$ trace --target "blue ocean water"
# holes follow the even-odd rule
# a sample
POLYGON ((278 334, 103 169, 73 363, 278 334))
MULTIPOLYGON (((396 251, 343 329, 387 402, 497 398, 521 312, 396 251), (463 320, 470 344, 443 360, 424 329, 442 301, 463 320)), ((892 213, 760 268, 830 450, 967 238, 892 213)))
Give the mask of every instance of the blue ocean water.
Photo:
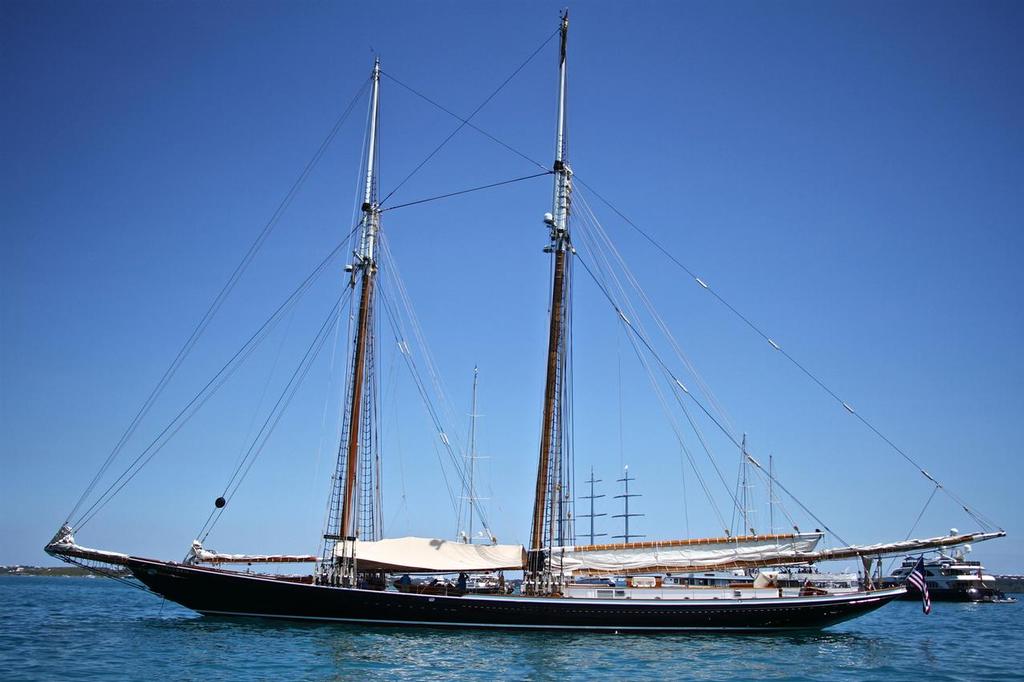
POLYGON ((220 620, 201 617, 174 604, 103 578, 0 577, 0 680, 71 679, 389 679, 463 679, 562 680, 566 679, 823 680, 1024 680, 1024 601, 1007 605, 935 603, 932 615, 924 617, 918 602, 895 602, 865 617, 816 634, 768 636, 734 635, 619 635, 363 628, 342 625, 220 620))

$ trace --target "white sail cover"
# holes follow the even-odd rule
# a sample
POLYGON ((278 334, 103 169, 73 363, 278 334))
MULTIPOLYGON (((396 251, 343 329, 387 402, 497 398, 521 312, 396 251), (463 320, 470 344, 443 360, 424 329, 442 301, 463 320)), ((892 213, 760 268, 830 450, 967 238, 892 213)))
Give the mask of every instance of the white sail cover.
MULTIPOLYGON (((522 545, 482 545, 461 543, 449 540, 413 537, 404 537, 374 541, 355 540, 355 554, 359 570, 382 570, 390 572, 422 572, 445 573, 509 570, 521 570, 525 563, 525 552, 522 545)), ((340 556, 343 550, 340 542, 336 553, 340 556)))
POLYGON ((553 568, 568 573, 626 573, 640 571, 695 571, 707 568, 778 561, 785 563, 811 554, 824 534, 816 532, 784 535, 767 535, 635 543, 556 548, 552 557, 553 568))
POLYGON ((1000 531, 963 533, 952 531, 948 536, 940 536, 923 539, 911 539, 895 542, 866 545, 854 545, 846 547, 827 549, 817 552, 810 558, 814 561, 824 561, 851 558, 856 556, 867 557, 878 557, 917 553, 956 546, 971 542, 979 542, 1006 536, 1005 531, 1000 531))
POLYGON ((310 563, 318 561, 318 557, 313 555, 285 555, 226 554, 204 548, 199 540, 195 540, 192 545, 191 557, 195 562, 215 564, 224 563, 310 563))

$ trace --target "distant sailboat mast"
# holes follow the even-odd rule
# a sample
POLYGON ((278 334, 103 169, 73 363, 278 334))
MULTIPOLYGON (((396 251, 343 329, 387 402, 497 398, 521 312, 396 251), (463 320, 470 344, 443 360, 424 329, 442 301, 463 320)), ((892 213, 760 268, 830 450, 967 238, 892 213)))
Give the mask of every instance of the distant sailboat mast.
POLYGON ((601 482, 601 478, 596 480, 593 467, 591 467, 590 478, 585 483, 589 484, 589 495, 581 496, 580 499, 589 500, 589 514, 579 516, 590 519, 590 531, 588 535, 590 545, 595 544, 595 538, 605 536, 605 533, 595 533, 595 518, 601 516, 606 516, 606 513, 595 513, 594 500, 605 497, 604 493, 599 495, 595 494, 595 483, 601 482))
MULTIPOLYGON (((472 545, 474 536, 474 509, 481 498, 477 496, 475 487, 476 473, 476 464, 479 459, 476 448, 476 421, 478 416, 477 409, 478 379, 479 369, 474 365, 473 376, 468 452, 466 458, 467 463, 466 488, 466 526, 464 531, 460 529, 461 541, 472 545)), ((483 528, 489 539, 492 545, 495 541, 488 528, 483 528)))
POLYGON ((475 437, 476 421, 478 373, 478 368, 474 366, 472 394, 472 410, 470 426, 468 480, 469 489, 468 512, 468 542, 472 543, 473 535, 473 507, 476 500, 474 486, 474 480, 476 453, 475 448, 475 437))
POLYGON ((624 521, 624 528, 623 535, 617 536, 613 536, 613 539, 622 539, 624 544, 628 544, 632 538, 642 538, 647 536, 643 534, 630 533, 630 518, 643 516, 646 514, 638 513, 630 513, 630 498, 642 496, 640 493, 629 493, 629 483, 637 479, 629 477, 628 465, 624 467, 624 474, 623 478, 617 480, 625 485, 623 494, 614 496, 617 499, 622 499, 624 506, 623 514, 615 515, 611 518, 622 518, 624 521))
POLYGON ((748 468, 748 458, 746 442, 747 442, 745 432, 742 437, 741 448, 741 471, 740 494, 741 515, 743 526, 739 534, 742 535, 747 534, 756 535, 756 530, 752 527, 751 518, 753 511, 751 508, 752 500, 750 492, 752 487, 748 480, 749 469, 748 468))

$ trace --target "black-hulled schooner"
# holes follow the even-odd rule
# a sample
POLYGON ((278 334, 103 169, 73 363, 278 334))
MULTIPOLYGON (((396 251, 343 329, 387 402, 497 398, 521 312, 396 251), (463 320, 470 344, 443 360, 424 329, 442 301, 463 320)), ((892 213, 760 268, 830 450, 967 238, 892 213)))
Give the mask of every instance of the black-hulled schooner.
POLYGON ((783 566, 858 557, 867 569, 882 556, 925 550, 1000 536, 1002 532, 960 534, 880 545, 817 549, 821 531, 759 534, 750 530, 711 538, 579 546, 565 525, 566 481, 570 480, 567 373, 571 262, 576 255, 570 229, 573 183, 566 142, 566 57, 568 14, 563 14, 560 25, 559 78, 552 211, 544 217, 549 230, 552 280, 542 424, 528 547, 421 538, 381 539, 365 531, 367 519, 376 513, 373 457, 373 333, 381 212, 377 191, 378 106, 381 75, 379 60, 373 68, 365 176, 358 247, 349 269, 355 317, 340 446, 321 553, 307 556, 218 554, 197 543, 182 562, 155 560, 77 545, 70 518, 45 548, 52 556, 105 573, 111 566, 125 568, 149 590, 204 615, 326 621, 386 625, 632 631, 763 631, 822 628, 865 614, 906 593, 904 587, 878 588, 869 580, 859 589, 843 592, 781 590, 768 579, 722 593, 692 589, 668 589, 656 575, 783 566), (502 594, 477 594, 461 589, 430 590, 396 589, 395 575, 471 573, 523 570, 522 588, 502 594), (309 562, 316 568, 302 577, 228 570, 231 563, 255 564, 309 562), (624 577, 628 590, 581 577, 624 577))

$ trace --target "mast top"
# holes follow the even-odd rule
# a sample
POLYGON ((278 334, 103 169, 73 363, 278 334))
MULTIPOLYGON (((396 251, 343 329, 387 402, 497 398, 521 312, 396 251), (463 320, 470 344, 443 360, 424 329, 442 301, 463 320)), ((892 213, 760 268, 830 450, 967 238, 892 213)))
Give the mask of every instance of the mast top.
POLYGON ((376 56, 372 72, 371 115, 369 132, 367 142, 366 170, 362 208, 363 216, 363 229, 358 255, 360 263, 363 267, 372 267, 374 260, 374 250, 379 223, 380 209, 377 199, 377 145, 379 116, 380 58, 376 56))
POLYGON ((568 144, 567 135, 567 71, 566 67, 567 55, 568 10, 564 10, 561 19, 560 33, 559 84, 553 169, 554 177, 553 207, 550 218, 544 217, 551 230, 552 246, 558 250, 564 249, 568 240, 568 227, 570 207, 571 183, 572 172, 567 161, 568 144))

